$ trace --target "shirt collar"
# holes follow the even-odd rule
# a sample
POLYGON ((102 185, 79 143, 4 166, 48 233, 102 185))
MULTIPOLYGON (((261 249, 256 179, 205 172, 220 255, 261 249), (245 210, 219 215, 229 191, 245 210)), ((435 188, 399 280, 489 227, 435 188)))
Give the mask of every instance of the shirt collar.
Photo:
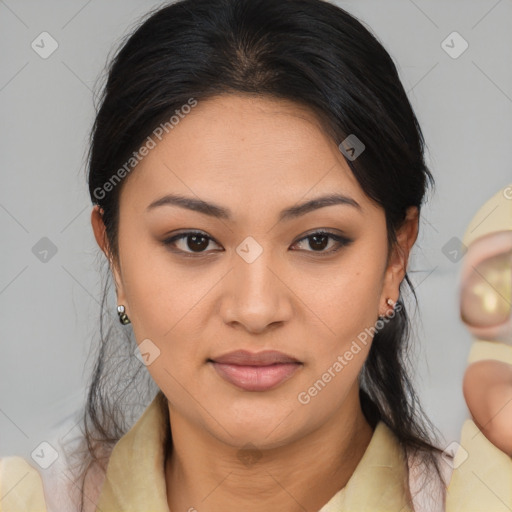
MULTIPOLYGON (((97 509, 101 511, 123 510, 134 511, 169 512, 167 501, 165 474, 165 456, 168 439, 168 411, 166 396, 160 390, 151 403, 133 426, 115 445, 111 454, 97 509)), ((405 482, 407 477, 405 460, 397 440, 391 431, 383 422, 379 422, 363 456, 345 487, 338 492, 318 512, 389 510, 405 512, 411 510, 405 492, 405 482)))

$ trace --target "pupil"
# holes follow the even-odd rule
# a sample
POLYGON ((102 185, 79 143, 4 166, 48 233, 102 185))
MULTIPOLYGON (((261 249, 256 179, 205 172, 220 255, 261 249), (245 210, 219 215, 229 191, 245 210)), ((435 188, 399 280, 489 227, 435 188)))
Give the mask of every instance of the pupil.
POLYGON ((310 240, 310 247, 313 249, 324 249, 326 246, 326 242, 328 238, 326 235, 313 235, 312 237, 313 241, 313 245, 310 240), (318 243, 318 239, 322 239, 322 242, 318 243))
POLYGON ((192 235, 188 237, 189 242, 188 245, 189 249, 193 250, 198 249, 204 249, 208 246, 208 242, 206 238, 202 235, 192 235), (203 241, 203 243, 197 243, 198 239, 203 241), (191 238, 194 242, 190 243, 191 238))

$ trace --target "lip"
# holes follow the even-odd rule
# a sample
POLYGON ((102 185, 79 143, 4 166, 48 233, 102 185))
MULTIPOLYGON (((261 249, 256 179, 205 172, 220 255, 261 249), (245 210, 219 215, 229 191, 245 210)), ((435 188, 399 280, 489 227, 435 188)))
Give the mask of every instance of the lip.
POLYGON ((283 353, 276 351, 265 351, 257 353, 253 353, 243 350, 238 350, 208 360, 221 378, 241 389, 248 391, 264 391, 272 389, 289 379, 303 365, 297 359, 283 353))

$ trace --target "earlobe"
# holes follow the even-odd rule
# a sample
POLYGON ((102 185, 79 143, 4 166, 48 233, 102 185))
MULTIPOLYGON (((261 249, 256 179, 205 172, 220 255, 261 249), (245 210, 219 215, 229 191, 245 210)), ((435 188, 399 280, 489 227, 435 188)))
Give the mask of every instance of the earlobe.
POLYGON ((390 297, 395 301, 394 297, 399 297, 399 290, 400 284, 404 278, 406 273, 411 249, 417 239, 418 233, 419 212, 417 207, 411 205, 406 212, 406 216, 402 225, 397 232, 396 243, 392 249, 385 275, 381 300, 385 302, 386 314, 387 314, 389 303, 385 298, 390 297))
POLYGON ((95 205, 91 213, 91 223, 95 238, 98 245, 109 261, 109 266, 114 278, 114 282, 119 305, 120 304, 127 303, 125 301, 120 279, 117 269, 113 262, 111 253, 109 248, 108 239, 106 235, 106 230, 103 218, 103 211, 99 205, 95 205))

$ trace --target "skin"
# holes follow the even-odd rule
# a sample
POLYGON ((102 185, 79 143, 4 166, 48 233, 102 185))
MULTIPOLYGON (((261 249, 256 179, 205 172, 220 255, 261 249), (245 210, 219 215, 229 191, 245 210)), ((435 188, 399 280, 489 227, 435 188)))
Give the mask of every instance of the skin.
MULTIPOLYGON (((386 299, 396 300, 418 230, 418 210, 411 206, 386 266, 387 247, 385 211, 364 194, 334 141, 325 134, 315 116, 305 108, 286 101, 238 94, 219 96, 199 103, 138 165, 124 181, 120 200, 119 261, 113 264, 118 304, 124 304, 138 343, 149 338, 161 353, 146 369, 167 397, 174 445, 165 466, 169 508, 174 511, 194 508, 202 512, 240 509, 252 512, 274 510, 291 511, 318 510, 348 481, 366 449, 373 433, 360 408, 357 378, 369 350, 372 340, 305 406, 296 397, 319 379, 365 328, 373 327, 379 316, 393 312, 386 299), (280 350, 303 363, 291 377, 273 389, 259 392, 244 391, 222 379, 206 360, 239 349, 252 351, 280 350), (232 221, 169 205, 145 211, 149 204, 169 193, 180 194, 218 204, 232 211, 232 221), (348 205, 333 205, 313 210, 298 218, 278 222, 279 211, 310 199, 338 192, 359 202, 361 210, 348 205), (173 252, 161 241, 190 230, 198 230, 209 236, 199 254, 184 239, 176 241, 173 252), (314 241, 305 237, 323 228, 354 240, 330 255, 339 243, 329 238, 324 249, 315 250, 314 241), (264 251, 250 264, 238 255, 237 247, 250 235, 264 251), (239 450, 250 443, 259 460, 251 464, 241 462, 239 450)), ((95 237, 102 250, 109 255, 99 208, 94 207, 91 218, 95 237)))

